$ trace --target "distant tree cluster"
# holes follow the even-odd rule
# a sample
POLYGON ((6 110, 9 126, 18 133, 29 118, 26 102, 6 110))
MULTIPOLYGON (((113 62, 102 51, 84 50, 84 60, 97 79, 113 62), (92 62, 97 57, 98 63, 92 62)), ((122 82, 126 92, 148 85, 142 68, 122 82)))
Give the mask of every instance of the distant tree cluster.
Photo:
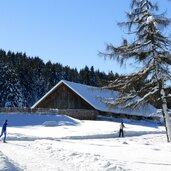
POLYGON ((99 71, 100 70, 95 71, 93 66, 90 68, 86 66, 79 71, 77 69, 73 69, 68 66, 65 67, 58 63, 54 63, 49 62, 45 63, 38 57, 29 57, 24 53, 14 53, 10 51, 7 52, 3 50, 0 50, 0 107, 29 107, 35 103, 39 99, 49 90, 57 83, 62 79, 79 83, 95 86, 104 86, 105 82, 112 79, 118 78, 119 77, 118 73, 114 74, 111 72, 107 74, 99 71))

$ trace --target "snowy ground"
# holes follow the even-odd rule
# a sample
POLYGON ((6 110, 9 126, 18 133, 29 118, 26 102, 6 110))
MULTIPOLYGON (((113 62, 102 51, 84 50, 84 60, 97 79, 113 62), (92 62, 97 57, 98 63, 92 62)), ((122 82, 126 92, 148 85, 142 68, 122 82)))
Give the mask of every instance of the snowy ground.
POLYGON ((4 119, 8 118, 9 122, 7 144, 0 142, 0 170, 14 171, 18 171, 22 170, 27 171, 116 171, 130 170, 139 171, 171 171, 171 144, 166 142, 165 131, 163 127, 153 122, 138 121, 124 120, 126 128, 125 129, 126 138, 118 138, 119 121, 109 121, 105 120, 91 121, 79 121, 66 116, 30 115, 4 115, 0 114, 0 125, 4 119))

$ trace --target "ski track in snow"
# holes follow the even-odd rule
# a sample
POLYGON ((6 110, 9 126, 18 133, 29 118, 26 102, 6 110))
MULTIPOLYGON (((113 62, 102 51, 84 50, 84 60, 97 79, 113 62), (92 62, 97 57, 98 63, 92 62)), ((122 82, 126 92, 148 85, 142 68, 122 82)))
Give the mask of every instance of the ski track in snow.
POLYGON ((15 141, 13 142, 9 142, 8 144, 4 144, 8 146, 8 149, 5 148, 2 150, 5 155, 8 156, 9 159, 14 162, 17 167, 21 169, 19 170, 30 171, 49 171, 62 170, 61 167, 62 169, 64 164, 66 169, 67 170, 71 170, 62 162, 54 160, 54 158, 45 153, 43 152, 45 151, 41 151, 35 148, 32 149, 31 146, 32 143, 20 142, 15 141), (50 157, 50 161, 49 159, 50 157))
MULTIPOLYGON (((18 170, 31 171, 82 171, 80 170, 89 171, 105 171, 103 170, 110 171, 114 170, 121 171, 125 171, 124 166, 125 168, 126 162, 119 162, 112 159, 106 159, 102 156, 99 154, 94 154, 81 152, 77 151, 79 149, 70 149, 70 147, 65 149, 60 147, 61 143, 65 143, 63 147, 67 147, 67 145, 72 143, 73 146, 73 143, 76 145, 78 144, 76 143, 68 141, 63 142, 63 141, 59 142, 50 140, 39 140, 31 142, 18 141, 10 142, 7 144, 3 144, 2 147, 3 149, 3 146, 9 146, 7 147, 2 150, 5 155, 9 157, 8 158, 18 170), (21 155, 23 154, 28 154, 26 155, 21 155)), ((89 145, 92 146, 92 144, 89 145)))
MULTIPOLYGON (((30 141, 10 141, 6 144, 1 144, 3 154, 8 157, 8 159, 13 167, 9 167, 16 169, 13 171, 18 171, 22 170, 27 171, 116 171, 130 171, 143 170, 145 164, 148 166, 149 170, 154 169, 157 171, 158 166, 164 170, 169 171, 171 167, 171 162, 164 162, 160 159, 156 161, 151 156, 147 157, 146 155, 144 158, 144 154, 148 154, 152 152, 159 157, 164 157, 160 152, 161 148, 155 146, 152 148, 154 141, 161 139, 161 135, 155 135, 151 139, 149 136, 139 137, 134 137, 119 139, 121 138, 111 139, 101 139, 100 141, 94 140, 75 140, 69 139, 53 140, 45 139, 30 141), (145 152, 141 154, 141 147, 144 148, 143 146, 146 146, 145 152), (139 141, 143 139, 143 142, 140 146, 139 141), (135 153, 137 160, 133 154, 130 153, 135 153), (129 157, 124 158, 127 154, 129 157), (107 154, 111 153, 111 155, 107 154)), ((8 169, 11 171, 14 169, 8 169)))

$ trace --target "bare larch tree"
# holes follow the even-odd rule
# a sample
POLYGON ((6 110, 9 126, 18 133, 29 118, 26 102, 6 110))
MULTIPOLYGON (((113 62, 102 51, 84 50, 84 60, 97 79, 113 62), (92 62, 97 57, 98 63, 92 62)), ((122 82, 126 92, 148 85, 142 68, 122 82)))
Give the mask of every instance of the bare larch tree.
POLYGON ((107 44, 106 51, 104 52, 100 52, 100 55, 102 55, 106 58, 114 59, 118 61, 121 65, 131 60, 135 63, 141 68, 136 72, 129 74, 124 75, 113 81, 109 82, 108 88, 120 90, 120 94, 119 98, 113 100, 109 105, 113 105, 124 104, 124 108, 135 108, 138 106, 150 101, 150 99, 155 97, 156 102, 160 103, 164 120, 166 130, 167 140, 169 142, 171 142, 171 125, 168 113, 167 101, 169 94, 166 94, 166 86, 169 86, 171 78, 171 41, 164 30, 170 24, 169 19, 165 17, 165 13, 157 15, 158 7, 156 3, 155 4, 148 0, 132 0, 131 5, 131 12, 126 13, 127 17, 127 21, 118 23, 119 27, 124 27, 127 29, 127 33, 134 36, 134 40, 129 43, 128 39, 124 39, 120 46, 116 47, 112 44, 107 44))

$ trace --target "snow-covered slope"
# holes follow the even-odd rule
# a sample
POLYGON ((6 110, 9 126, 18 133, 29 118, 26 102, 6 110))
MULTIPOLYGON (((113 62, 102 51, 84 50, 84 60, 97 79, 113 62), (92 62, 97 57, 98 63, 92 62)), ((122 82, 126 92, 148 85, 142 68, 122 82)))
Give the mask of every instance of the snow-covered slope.
POLYGON ((0 120, 8 118, 9 122, 7 143, 5 144, 0 142, 0 170, 17 171, 64 171, 123 171, 127 170, 142 171, 149 171, 153 170, 158 171, 162 170, 167 171, 171 171, 171 144, 166 142, 165 129, 160 125, 154 122, 126 120, 122 120, 126 126, 125 131, 125 138, 118 138, 118 131, 121 120, 117 120, 113 119, 100 117, 100 120, 94 121, 79 121, 66 116, 59 116, 37 115, 37 117, 31 115, 21 114, 12 116, 7 114, 2 118, 0 116, 0 120), (62 123, 52 127, 48 123, 48 127, 41 125, 47 121, 51 122, 62 123), (25 121, 31 119, 35 123, 33 127, 25 121), (68 124, 68 120, 72 124, 68 124))

